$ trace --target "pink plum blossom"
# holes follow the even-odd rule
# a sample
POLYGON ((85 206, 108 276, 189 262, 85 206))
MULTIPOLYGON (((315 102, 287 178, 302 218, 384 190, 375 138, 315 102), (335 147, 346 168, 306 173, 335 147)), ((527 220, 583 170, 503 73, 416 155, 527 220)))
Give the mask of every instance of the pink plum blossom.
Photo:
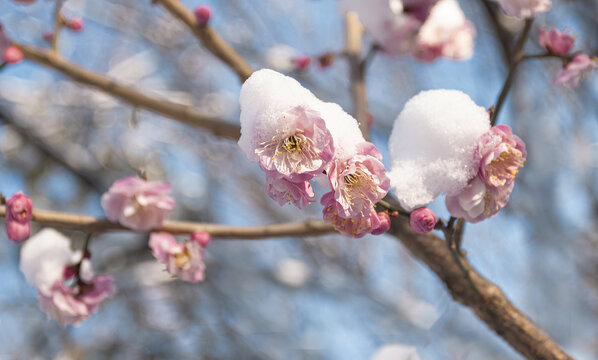
POLYGON ((464 14, 456 0, 439 0, 431 10, 429 15, 421 27, 417 36, 417 44, 414 55, 418 58, 425 61, 432 61, 441 56, 457 60, 464 60, 469 58, 473 55, 475 28, 471 22, 467 20, 464 14))
POLYGON ((373 229, 372 227, 371 234, 374 235, 380 235, 385 233, 389 230, 391 226, 390 217, 387 212, 378 212, 377 215, 379 222, 373 229))
POLYGON ((388 192, 390 182, 383 164, 381 154, 374 145, 368 142, 364 142, 357 145, 355 155, 344 159, 340 158, 334 159, 327 171, 330 183, 332 187, 339 217, 347 218, 354 218, 370 216, 373 205, 383 198, 388 192))
POLYGON ((410 215, 410 226, 416 233, 423 234, 427 233, 433 230, 436 224, 436 219, 435 215, 432 210, 426 207, 424 207, 413 210, 410 215))
POLYGON ((254 151, 259 157, 260 168, 268 172, 276 172, 290 181, 297 182, 308 180, 321 173, 334 154, 334 147, 332 137, 319 113, 301 106, 297 106, 280 115, 282 120, 289 129, 279 130, 268 140, 257 143, 259 147, 254 151))
POLYGON ((6 231, 8 238, 14 242, 21 242, 29 237, 30 233, 30 219, 31 221, 33 207, 32 200, 21 191, 19 191, 9 198, 6 203, 6 231))
POLYGON ((337 202, 332 191, 324 195, 321 200, 321 204, 324 205, 323 216, 325 222, 330 224, 339 232, 347 236, 359 238, 369 233, 374 229, 379 229, 381 226, 380 219, 376 213, 373 206, 370 207, 367 216, 358 216, 354 218, 347 218, 340 216, 338 209, 337 202))
POLYGON ((108 219, 112 221, 117 221, 123 225, 137 231, 146 231, 161 227, 167 216, 174 208, 175 203, 174 199, 167 195, 171 192, 171 185, 167 182, 148 182, 136 177, 126 177, 115 182, 110 188, 102 197, 102 206, 108 219))
POLYGON ((598 65, 597 60, 585 54, 578 54, 558 73, 554 81, 554 84, 561 84, 571 89, 578 87, 581 81, 591 73, 598 65))
POLYGON ((507 15, 516 17, 521 18, 529 18, 533 17, 537 14, 547 11, 551 8, 552 2, 551 0, 496 0, 501 6, 503 10, 507 15))
POLYGON ((509 198, 514 186, 514 182, 498 187, 490 186, 482 181, 478 176, 472 180, 470 184, 459 193, 455 195, 447 196, 445 200, 446 207, 452 216, 463 218, 470 222, 475 223, 494 216, 508 203, 509 198))
POLYGON ((197 23, 202 26, 207 24, 209 21, 211 17, 212 12, 210 7, 206 5, 199 5, 201 6, 197 6, 194 10, 194 13, 197 23))
POLYGON ((154 256, 162 263, 166 265, 167 271, 185 281, 192 282, 198 282, 204 280, 204 275, 205 265, 203 261, 204 247, 199 241, 187 241, 184 243, 178 243, 171 234, 163 232, 151 234, 149 244, 154 256))
POLYGON ((514 180, 520 169, 524 165, 527 155, 525 144, 522 139, 512 133, 512 129, 506 125, 498 125, 493 127, 479 139, 477 153, 480 157, 480 165, 478 175, 481 180, 490 186, 499 187, 511 184, 514 180))
POLYGON ((266 192, 273 200, 277 201, 279 205, 292 204, 300 209, 313 202, 315 194, 309 181, 303 181, 293 182, 286 179, 275 173, 269 173, 266 177, 267 182, 266 187, 266 192))
POLYGON ((46 294, 40 293, 38 300, 41 309, 48 314, 48 316, 56 319, 62 325, 79 323, 97 311, 100 303, 107 298, 113 295, 115 290, 113 278, 108 275, 94 277, 91 283, 86 283, 76 286, 66 286, 64 282, 59 280, 51 287, 50 292, 46 294))
POLYGON ((544 46, 550 53, 558 55, 567 55, 572 49, 574 45, 575 39, 573 35, 554 29, 548 31, 542 28, 539 32, 539 41, 540 45, 544 46))

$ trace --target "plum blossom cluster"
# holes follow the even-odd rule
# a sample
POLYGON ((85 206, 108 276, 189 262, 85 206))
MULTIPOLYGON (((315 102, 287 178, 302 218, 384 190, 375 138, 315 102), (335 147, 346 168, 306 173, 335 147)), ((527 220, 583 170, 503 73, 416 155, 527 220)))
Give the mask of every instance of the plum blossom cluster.
POLYGON ((598 58, 587 55, 580 52, 572 55, 570 55, 574 45, 575 40, 575 36, 555 29, 548 31, 545 29, 540 29, 539 36, 539 41, 540 45, 544 46, 549 55, 560 57, 563 61, 563 67, 554 79, 554 84, 560 84, 571 89, 578 87, 582 80, 588 77, 598 65, 598 58))
MULTIPOLYGON (((442 194, 446 195, 446 205, 452 216, 465 218, 469 222, 477 222, 496 215, 507 203, 514 186, 514 180, 525 161, 527 155, 524 142, 512 133, 510 127, 501 124, 490 128, 489 114, 485 109, 477 105, 464 93, 454 90, 431 90, 422 92, 409 100, 395 121, 389 143, 392 164, 390 174, 391 185, 402 205, 409 210, 420 208, 442 194)), ((418 232, 433 228, 435 221, 429 215, 419 216, 412 215, 412 227, 418 232)))
POLYGON ((457 0, 340 0, 339 5, 341 12, 355 11, 367 31, 384 52, 393 56, 412 55, 421 60, 430 62, 442 57, 457 60, 467 60, 473 55, 475 28, 471 22, 467 20, 457 0))
POLYGON ((356 120, 346 113, 336 104, 323 102, 293 79, 271 70, 261 70, 254 73, 243 85, 240 96, 241 114, 241 135, 239 145, 250 160, 257 163, 266 175, 266 193, 281 205, 289 203, 301 208, 316 200, 310 181, 325 174, 332 190, 321 197, 324 219, 345 235, 357 237, 377 231, 384 223, 375 211, 374 205, 388 193, 389 183, 380 153, 373 144, 366 142, 361 134, 356 120))
POLYGON ((56 230, 48 228, 42 230, 32 237, 22 246, 20 256, 20 267, 28 282, 38 290, 38 301, 41 309, 50 317, 56 319, 61 325, 76 324, 84 320, 97 311, 102 301, 114 294, 114 282, 111 276, 107 275, 95 276, 88 258, 85 253, 80 250, 75 251, 70 248, 70 240, 56 230))

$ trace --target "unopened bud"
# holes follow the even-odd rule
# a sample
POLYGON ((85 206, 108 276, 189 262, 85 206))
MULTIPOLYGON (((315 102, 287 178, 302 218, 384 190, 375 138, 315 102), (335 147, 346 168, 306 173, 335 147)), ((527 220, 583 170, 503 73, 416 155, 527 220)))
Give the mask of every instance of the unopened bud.
POLYGON ((23 54, 20 49, 13 45, 9 45, 11 46, 7 47, 4 53, 3 58, 4 62, 8 64, 14 64, 19 62, 23 60, 23 54))
POLYGON ((194 11, 194 14, 197 21, 198 25, 202 26, 207 24, 209 21, 211 17, 211 12, 212 12, 210 7, 205 5, 201 5, 197 7, 196 7, 194 11))
POLYGON ((203 247, 205 247, 210 243, 211 239, 210 235, 206 232, 201 231, 197 231, 191 234, 191 241, 194 241, 198 243, 203 247))
POLYGON ((423 234, 427 233, 433 230, 436 224, 436 219, 435 215, 431 209, 423 207, 415 210, 411 212, 410 219, 410 226, 416 233, 423 234))

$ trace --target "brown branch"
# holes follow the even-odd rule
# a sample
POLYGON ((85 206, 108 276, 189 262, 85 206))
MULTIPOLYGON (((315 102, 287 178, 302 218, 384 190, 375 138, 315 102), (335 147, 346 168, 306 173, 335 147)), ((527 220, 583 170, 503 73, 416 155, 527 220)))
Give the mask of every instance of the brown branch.
POLYGON ((361 132, 366 140, 369 140, 368 108, 366 87, 365 80, 365 67, 366 63, 361 59, 362 47, 363 27, 358 18, 356 12, 348 12, 346 16, 346 48, 345 52, 349 61, 350 71, 350 86, 354 109, 353 113, 359 124, 361 132))
POLYGON ((123 85, 105 76, 90 71, 80 67, 64 59, 58 55, 50 51, 17 43, 12 43, 22 51, 25 58, 58 71, 77 82, 97 88, 134 106, 152 111, 182 123, 207 130, 218 136, 236 140, 240 135, 240 129, 238 125, 229 123, 221 119, 205 114, 190 107, 159 98, 150 96, 140 92, 132 87, 123 85))
POLYGON ((208 25, 199 25, 193 13, 188 10, 179 0, 154 0, 155 3, 159 3, 168 11, 186 25, 208 50, 229 66, 238 76, 242 83, 253 73, 252 67, 222 38, 218 34, 213 28, 208 25))
MULTIPOLYGON (((190 234, 197 231, 205 231, 215 238, 248 239, 258 239, 293 236, 299 237, 320 235, 334 233, 334 228, 322 221, 308 220, 303 222, 284 223, 260 226, 232 226, 216 224, 175 221, 166 221, 163 227, 152 231, 162 231, 174 234, 190 234)), ((106 219, 76 214, 37 209, 32 212, 32 221, 46 226, 66 229, 83 231, 89 233, 113 232, 117 231, 136 232, 117 223, 111 222, 106 219)), ((4 206, 0 206, 0 217, 4 217, 6 210, 4 206)))
POLYGON ((390 233, 396 236, 413 255, 428 266, 445 284, 454 300, 472 309, 477 316, 516 350, 528 359, 546 360, 551 359, 572 359, 553 340, 518 309, 512 304, 500 288, 483 277, 463 258, 461 262, 481 295, 478 295, 454 260, 451 253, 443 240, 432 234, 423 235, 415 234, 410 228, 407 219, 399 217, 393 219, 390 233))

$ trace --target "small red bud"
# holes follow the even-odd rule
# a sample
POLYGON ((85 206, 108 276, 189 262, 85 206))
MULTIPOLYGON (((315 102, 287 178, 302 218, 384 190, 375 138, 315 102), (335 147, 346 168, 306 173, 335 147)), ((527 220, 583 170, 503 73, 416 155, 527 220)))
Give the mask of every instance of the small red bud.
POLYGON ((4 62, 8 64, 14 64, 19 62, 23 60, 23 54, 20 49, 19 49, 13 45, 12 45, 8 47, 7 47, 4 53, 3 58, 4 62))
POLYGON ((311 62, 311 58, 309 56, 303 55, 305 56, 300 56, 294 59, 293 60, 296 70, 304 70, 309 66, 311 62))
POLYGON ((194 14, 196 18, 198 25, 202 26, 207 24, 209 21, 211 17, 211 12, 212 12, 210 7, 205 5, 201 5, 197 7, 196 7, 194 11, 194 14))
POLYGON ((66 26, 71 30, 77 32, 83 30, 84 26, 84 21, 82 18, 78 17, 73 17, 75 18, 68 19, 66 23, 66 26))

